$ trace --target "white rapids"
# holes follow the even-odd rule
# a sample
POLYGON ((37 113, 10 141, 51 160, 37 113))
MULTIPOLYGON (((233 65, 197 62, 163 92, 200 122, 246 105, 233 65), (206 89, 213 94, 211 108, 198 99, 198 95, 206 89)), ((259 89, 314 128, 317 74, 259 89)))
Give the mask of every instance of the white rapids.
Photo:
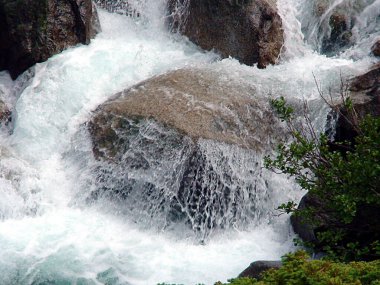
MULTIPOLYGON (((269 98, 282 95, 292 101, 305 99, 310 102, 313 119, 318 129, 323 131, 328 110, 320 100, 314 79, 322 83, 322 89, 336 88, 341 76, 348 78, 365 71, 376 60, 366 52, 380 33, 378 24, 380 1, 363 1, 364 8, 354 13, 359 19, 354 28, 356 43, 347 50, 331 58, 318 53, 318 40, 312 29, 305 33, 305 28, 318 29, 319 22, 301 13, 311 7, 311 1, 291 0, 278 0, 278 7, 284 23, 286 39, 281 63, 263 70, 239 64, 232 58, 221 60, 212 52, 204 52, 183 37, 168 32, 165 26, 165 1, 161 0, 129 1, 139 9, 139 17, 130 17, 99 10, 102 32, 87 46, 78 46, 67 50, 36 66, 19 77, 16 81, 12 81, 7 72, 0 72, 0 98, 14 110, 12 133, 5 129, 0 133, 0 284, 125 284, 138 285, 163 283, 194 284, 201 283, 208 284, 234 277, 255 260, 273 260, 294 249, 292 241, 294 237, 287 215, 278 216, 271 208, 271 216, 265 215, 259 224, 215 233, 205 244, 201 244, 190 235, 186 236, 170 231, 143 228, 121 213, 106 209, 113 206, 92 207, 76 201, 91 179, 82 168, 88 161, 86 149, 90 143, 87 137, 77 136, 78 130, 90 117, 92 111, 115 93, 153 76, 184 67, 207 67, 221 73, 225 72, 255 87, 259 95, 269 98)), ((267 204, 273 207, 291 199, 299 200, 303 194, 287 177, 265 173, 271 180, 268 191, 270 200, 267 204)), ((330 6, 340 5, 339 1, 331 1, 330 6)))

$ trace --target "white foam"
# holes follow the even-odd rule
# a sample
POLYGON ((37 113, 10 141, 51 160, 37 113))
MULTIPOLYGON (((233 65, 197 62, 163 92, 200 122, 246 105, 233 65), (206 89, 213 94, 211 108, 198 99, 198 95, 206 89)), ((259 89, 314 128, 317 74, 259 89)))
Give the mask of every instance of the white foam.
MULTIPOLYGON (((144 16, 139 20, 99 11, 103 30, 89 46, 80 46, 67 50, 36 66, 34 78, 25 76, 12 83, 7 73, 0 73, 0 92, 7 102, 16 108, 14 133, 0 142, 8 151, 0 154, 0 211, 2 220, 0 224, 0 274, 3 284, 28 284, 56 280, 80 284, 103 284, 102 280, 115 278, 114 284, 154 284, 160 282, 192 284, 202 282, 209 284, 235 276, 253 261, 260 259, 277 259, 292 248, 292 234, 287 217, 266 217, 255 227, 240 232, 234 229, 216 235, 205 245, 196 244, 193 239, 181 240, 173 233, 143 230, 127 217, 111 211, 107 213, 98 208, 77 205, 76 200, 90 178, 85 173, 90 145, 89 139, 75 137, 80 125, 88 119, 91 111, 115 93, 145 79, 172 69, 201 65, 222 75, 226 73, 247 84, 251 84, 258 93, 254 95, 268 98, 282 95, 295 102, 305 98, 315 105, 313 116, 319 129, 323 129, 327 110, 320 101, 313 77, 323 83, 322 89, 326 91, 340 81, 341 73, 346 79, 366 70, 374 59, 364 56, 356 62, 350 56, 330 58, 315 53, 302 40, 299 0, 281 0, 279 6, 287 35, 285 46, 287 52, 280 65, 271 66, 264 70, 242 65, 232 58, 214 62, 218 56, 210 52, 203 52, 180 36, 168 34, 164 28, 163 1, 152 1, 144 16)), ((273 206, 291 199, 299 199, 302 195, 289 180, 274 175, 270 185, 271 199, 267 204, 273 206)))

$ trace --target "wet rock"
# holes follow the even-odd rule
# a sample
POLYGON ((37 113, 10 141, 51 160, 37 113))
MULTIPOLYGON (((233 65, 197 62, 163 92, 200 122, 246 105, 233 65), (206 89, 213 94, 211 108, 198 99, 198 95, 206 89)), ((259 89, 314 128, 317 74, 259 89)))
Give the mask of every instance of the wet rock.
POLYGON ((139 17, 141 13, 137 10, 131 5, 129 0, 120 0, 116 1, 112 0, 95 0, 94 3, 103 9, 104 9, 112 13, 114 13, 135 17, 139 17))
POLYGON ((90 41, 100 29, 100 25, 95 7, 91 0, 67 0, 63 1, 43 0, 39 1, 23 0, 19 1, 13 0, 0 0, 0 70, 9 70, 13 79, 37 62, 43 62, 53 55, 58 53, 67 48, 80 43, 87 45, 90 41))
POLYGON ((266 187, 262 177, 262 152, 274 145, 274 136, 279 136, 282 132, 265 98, 254 98, 254 87, 246 85, 224 73, 219 73, 205 68, 178 70, 152 78, 118 94, 100 106, 87 126, 92 140, 93 153, 99 164, 96 173, 97 188, 90 199, 96 200, 104 198, 123 201, 129 215, 142 222, 167 227, 177 223, 186 225, 199 234, 201 241, 215 228, 239 227, 264 214, 268 209, 262 201, 268 201, 266 187))
POLYGON ((351 28, 352 28, 351 24, 351 20, 350 16, 343 12, 335 11, 328 17, 329 29, 329 33, 325 34, 322 43, 322 53, 330 54, 334 54, 343 48, 348 47, 351 43, 351 35, 352 37, 351 28))
POLYGON ((2 126, 6 125, 10 122, 11 118, 11 112, 4 102, 1 99, 0 102, 0 126, 2 126))
POLYGON ((261 276, 262 273, 270 269, 278 269, 282 266, 282 262, 280 261, 256 261, 252 263, 241 273, 240 273, 238 277, 247 277, 254 278, 258 280, 260 280, 261 276))
MULTIPOLYGON (((318 239, 318 233, 328 231, 337 232, 343 229, 346 233, 345 239, 341 243, 345 245, 352 242, 356 243, 357 242, 363 246, 368 246, 374 241, 380 239, 380 223, 378 219, 374 218, 380 216, 380 207, 377 205, 372 205, 368 204, 364 205, 358 205, 356 214, 352 222, 348 224, 345 224, 335 218, 334 214, 326 206, 326 201, 309 193, 302 198, 299 207, 300 210, 307 209, 314 209, 313 214, 313 223, 307 217, 291 215, 291 223, 294 230, 304 242, 310 242, 314 244, 317 251, 322 249, 324 245, 323 241, 318 239)), ((364 258, 371 259, 371 256, 364 256, 364 258)))
POLYGON ((310 35, 305 35, 312 44, 316 44, 321 53, 331 56, 336 54, 351 46, 352 44, 352 29, 356 22, 358 15, 366 6, 362 3, 357 3, 354 7, 348 2, 342 1, 339 3, 327 0, 318 0, 314 2, 311 18, 305 20, 306 24, 303 28, 306 32, 310 31, 310 35))
MULTIPOLYGON (((303 217, 295 215, 291 215, 291 224, 295 233, 298 234, 301 239, 305 242, 309 242, 316 243, 317 239, 316 235, 318 227, 314 226, 311 221, 303 217)), ((317 197, 309 194, 306 194, 301 200, 297 208, 302 211, 309 208, 318 209, 323 208, 323 201, 317 197)), ((315 221, 316 221, 322 225, 328 224, 329 216, 323 211, 317 211, 317 217, 315 217, 315 221)))
POLYGON ((167 3, 170 15, 169 19, 172 30, 177 30, 205 50, 211 50, 215 49, 223 57, 234 57, 244 64, 251 65, 258 63, 258 68, 265 68, 267 65, 276 63, 284 42, 284 35, 282 27, 282 20, 277 12, 276 1, 272 0, 242 1, 192 0, 191 1, 175 0, 171 0, 167 3))
POLYGON ((377 40, 373 46, 372 45, 371 51, 373 55, 379 57, 380 55, 380 40, 378 40, 378 42, 377 40))
MULTIPOLYGON (((373 116, 380 116, 380 64, 375 64, 371 70, 366 73, 355 78, 351 81, 349 89, 351 98, 352 98, 355 110, 359 119, 364 117, 365 115, 369 114, 373 116)), ((335 137, 335 141, 345 141, 345 140, 353 142, 355 137, 357 136, 357 132, 351 123, 353 119, 351 115, 343 108, 339 111, 342 112, 343 116, 339 116, 335 129, 336 132, 335 137)))
MULTIPOLYGON (((235 80, 219 77, 218 73, 205 69, 183 69, 155 77, 115 95, 113 99, 102 105, 95 113, 100 114, 106 114, 111 117, 103 120, 106 121, 112 120, 112 118, 135 117, 152 118, 174 128, 190 137, 195 141, 199 138, 208 139, 258 150, 265 148, 271 143, 270 139, 275 127, 273 123, 275 119, 265 98, 260 99, 254 97, 255 89, 251 86, 245 86, 235 80)), ((114 133, 107 133, 107 137, 112 137, 114 133)))

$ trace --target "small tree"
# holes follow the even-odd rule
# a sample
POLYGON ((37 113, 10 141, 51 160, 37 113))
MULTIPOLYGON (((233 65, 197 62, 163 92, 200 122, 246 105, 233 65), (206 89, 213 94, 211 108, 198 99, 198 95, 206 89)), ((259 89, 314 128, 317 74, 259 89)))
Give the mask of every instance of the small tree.
MULTIPOLYGON (((318 241, 308 245, 317 250, 321 250, 338 259, 358 259, 362 258, 375 259, 380 257, 379 237, 380 232, 376 230, 368 236, 356 237, 354 226, 358 213, 369 207, 380 208, 380 118, 375 118, 369 115, 363 118, 359 118, 354 109, 350 97, 343 97, 343 107, 346 112, 339 112, 346 115, 358 135, 352 141, 336 142, 331 142, 325 134, 317 135, 312 125, 309 116, 305 115, 305 123, 300 128, 295 122, 293 108, 287 104, 284 98, 279 98, 271 101, 272 106, 282 121, 286 122, 292 139, 290 143, 284 142, 278 145, 276 158, 265 157, 265 166, 274 171, 284 173, 294 178, 297 183, 310 194, 321 201, 323 206, 299 210, 293 201, 281 205, 279 209, 287 213, 292 213, 301 217, 316 228, 320 228, 317 237, 318 241), (320 218, 321 210, 328 219, 328 225, 326 228, 326 220, 320 218), (337 150, 333 151, 331 145, 340 146, 337 150)), ((379 220, 376 216, 370 218, 379 220)))

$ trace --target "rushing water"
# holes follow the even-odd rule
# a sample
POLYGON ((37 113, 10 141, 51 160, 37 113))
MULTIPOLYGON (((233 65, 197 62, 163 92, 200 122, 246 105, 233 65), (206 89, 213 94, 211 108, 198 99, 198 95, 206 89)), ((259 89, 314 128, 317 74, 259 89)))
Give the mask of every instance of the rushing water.
MULTIPOLYGON (((263 70, 242 65, 233 59, 219 60, 217 54, 202 51, 182 37, 168 33, 165 26, 165 2, 160 0, 132 1, 128 16, 99 11, 103 31, 87 46, 80 46, 67 50, 36 66, 12 82, 7 72, 0 72, 0 96, 13 110, 13 126, 0 132, 0 284, 155 284, 159 282, 174 282, 188 284, 203 282, 207 284, 235 276, 251 262, 260 259, 276 259, 293 248, 292 243, 293 234, 286 216, 276 217, 273 209, 280 203, 289 199, 300 199, 302 194, 293 183, 282 176, 276 176, 262 169, 259 155, 253 160, 243 153, 238 154, 242 161, 235 162, 237 170, 247 182, 261 183, 266 194, 255 196, 267 210, 254 222, 213 232, 204 244, 187 230, 178 225, 169 229, 154 225, 155 220, 145 223, 106 199, 94 204, 83 202, 83 198, 96 184, 89 170, 92 163, 91 142, 81 126, 89 119, 93 110, 115 93, 152 76, 183 67, 205 68, 255 88, 258 97, 265 98, 282 95, 294 103, 305 98, 310 104, 313 119, 319 131, 324 129, 327 110, 319 98, 314 79, 321 83, 321 89, 335 92, 341 76, 347 78, 365 71, 374 60, 369 54, 370 46, 379 34, 379 13, 380 1, 326 1, 329 7, 340 5, 356 18, 352 28, 354 42, 338 55, 331 57, 319 54, 321 40, 326 33, 324 18, 329 17, 329 9, 318 19, 309 15, 315 1, 279 0, 278 5, 284 24, 286 40, 281 63, 263 70), (250 173, 242 170, 255 164, 262 180, 251 180, 250 173)), ((209 156, 216 159, 219 153, 233 157, 238 150, 222 145, 219 150, 208 149, 209 156)), ((205 142, 203 148, 211 147, 205 142)))

